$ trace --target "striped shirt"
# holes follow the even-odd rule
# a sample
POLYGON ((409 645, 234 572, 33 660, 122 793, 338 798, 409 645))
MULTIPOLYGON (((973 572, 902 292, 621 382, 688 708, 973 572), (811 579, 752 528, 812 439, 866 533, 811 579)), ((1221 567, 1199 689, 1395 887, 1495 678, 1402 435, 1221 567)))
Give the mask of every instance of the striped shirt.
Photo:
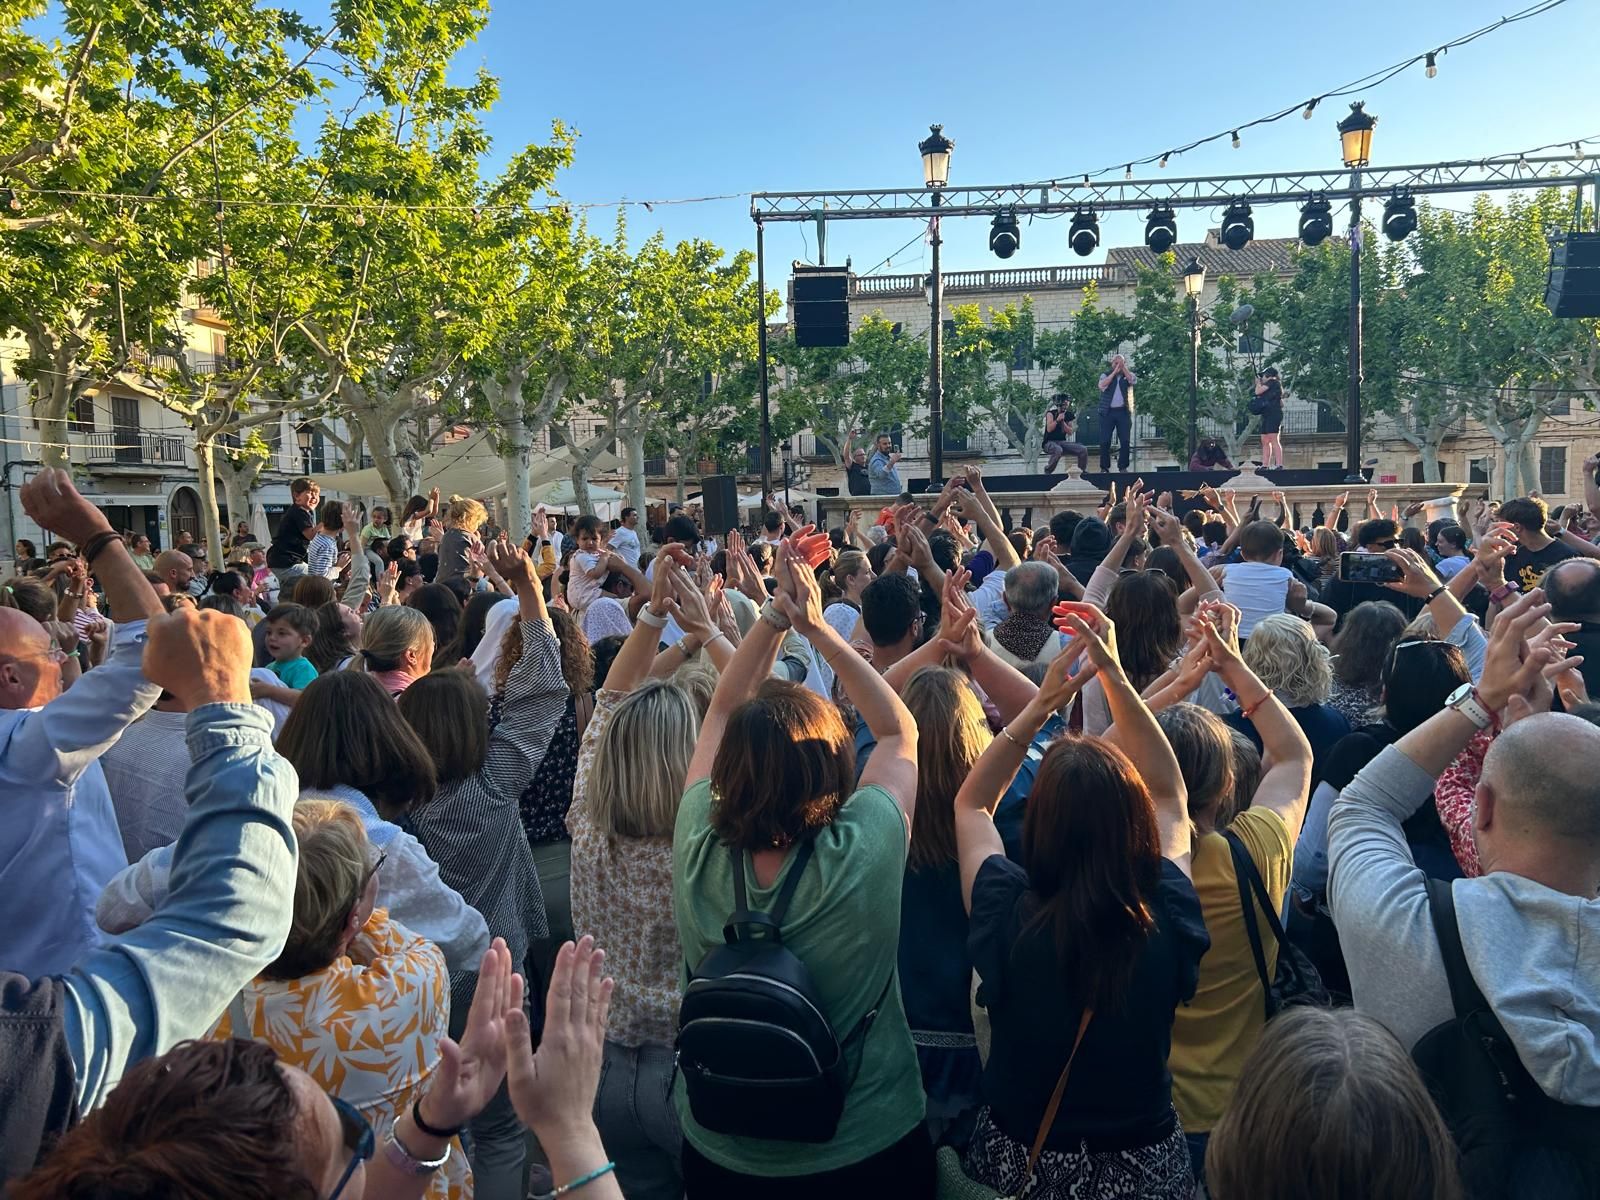
MULTIPOLYGON (((436 799, 409 813, 416 834, 439 867, 441 878, 485 918, 491 936, 505 937, 516 967, 520 970, 531 942, 548 936, 548 923, 529 844, 520 825, 519 798, 543 758, 570 694, 560 669, 560 647, 548 622, 525 619, 521 624, 524 652, 509 672, 501 698, 500 719, 491 730, 487 756, 478 773, 440 786, 436 799)), ((466 972, 452 972, 452 988, 460 988, 466 972)))
POLYGON ((309 542, 307 553, 307 570, 309 574, 326 578, 331 580, 337 576, 336 564, 339 552, 337 539, 324 530, 320 530, 309 542))

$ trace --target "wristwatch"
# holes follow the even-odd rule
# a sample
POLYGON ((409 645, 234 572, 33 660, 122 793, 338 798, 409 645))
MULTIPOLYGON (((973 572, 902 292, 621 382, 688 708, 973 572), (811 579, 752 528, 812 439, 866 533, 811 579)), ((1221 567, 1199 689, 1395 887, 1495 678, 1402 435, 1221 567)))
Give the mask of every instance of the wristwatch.
POLYGON ((386 1160, 401 1173, 417 1177, 430 1176, 439 1170, 450 1158, 452 1147, 448 1142, 443 1153, 437 1160, 428 1160, 417 1157, 400 1142, 397 1131, 392 1125, 383 1146, 386 1160))
POLYGON ((1446 705, 1465 716, 1479 731, 1487 729, 1494 723, 1494 717, 1490 710, 1483 705, 1481 696, 1471 683, 1463 683, 1447 697, 1446 705))
POLYGON ((1521 589, 1520 584, 1512 579, 1490 593, 1490 601, 1497 605, 1504 606, 1506 599, 1512 595, 1520 593, 1521 589))

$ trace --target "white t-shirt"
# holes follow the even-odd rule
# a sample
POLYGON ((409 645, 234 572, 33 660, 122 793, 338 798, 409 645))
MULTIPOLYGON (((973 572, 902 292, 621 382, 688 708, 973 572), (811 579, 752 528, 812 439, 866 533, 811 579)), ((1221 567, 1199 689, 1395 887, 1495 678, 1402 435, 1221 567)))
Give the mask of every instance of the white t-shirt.
POLYGON ((636 531, 625 526, 620 526, 611 534, 610 547, 631 567, 637 567, 641 554, 641 543, 636 531))
POLYGON ((1241 611, 1238 637, 1246 639, 1261 618, 1284 611, 1291 573, 1285 566, 1246 561, 1227 565, 1223 574, 1222 587, 1227 600, 1241 611))

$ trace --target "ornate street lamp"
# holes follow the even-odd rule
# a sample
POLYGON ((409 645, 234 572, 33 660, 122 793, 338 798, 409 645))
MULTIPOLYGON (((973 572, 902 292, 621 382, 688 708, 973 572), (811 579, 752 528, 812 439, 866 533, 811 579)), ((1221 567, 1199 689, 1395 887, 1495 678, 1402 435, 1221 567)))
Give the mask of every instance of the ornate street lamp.
POLYGON ((1351 112, 1336 126, 1340 136, 1343 163, 1351 169, 1352 188, 1350 233, 1351 283, 1349 329, 1349 371, 1346 422, 1347 483, 1364 483, 1361 467, 1361 388, 1363 373, 1362 348, 1363 326, 1360 284, 1361 234, 1360 225, 1361 203, 1361 169, 1370 163, 1373 131, 1378 119, 1366 112, 1361 101, 1350 104, 1351 112))
POLYGON ((931 487, 942 487, 942 298, 943 288, 940 261, 941 234, 938 210, 941 199, 941 190, 948 184, 950 157, 955 143, 943 134, 941 124, 930 125, 930 135, 919 143, 925 186, 932 190, 931 205, 934 211, 930 219, 931 268, 928 298, 930 309, 930 363, 929 386, 930 450, 929 454, 931 487))
POLYGON ((1187 417, 1187 444, 1189 459, 1193 460, 1197 447, 1198 369, 1199 337, 1199 302, 1206 278, 1206 271, 1196 255, 1185 268, 1182 275, 1185 292, 1189 302, 1190 334, 1190 372, 1187 417))
POLYGON ((1337 128, 1341 138, 1343 161, 1347 167, 1358 169, 1370 164, 1373 132, 1378 119, 1365 111, 1363 102, 1358 101, 1351 104, 1351 113, 1337 124, 1337 128))

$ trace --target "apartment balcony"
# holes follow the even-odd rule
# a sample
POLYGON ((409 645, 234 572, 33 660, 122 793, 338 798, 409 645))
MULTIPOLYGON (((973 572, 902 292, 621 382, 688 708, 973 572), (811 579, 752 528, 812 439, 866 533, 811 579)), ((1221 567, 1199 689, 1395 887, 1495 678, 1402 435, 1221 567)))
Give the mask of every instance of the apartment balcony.
MULTIPOLYGON (((1131 282, 1134 276, 1130 269, 1115 264, 1076 266, 1053 266, 944 272, 943 281, 945 295, 965 293, 1020 292, 1055 289, 1080 289, 1089 283, 1104 284, 1131 282)), ((853 277, 852 297, 922 296, 927 276, 923 273, 888 275, 862 275, 853 277)))
POLYGON ((91 432, 83 435, 87 447, 86 460, 90 466, 186 467, 186 443, 184 438, 173 435, 124 430, 105 432, 91 432))

